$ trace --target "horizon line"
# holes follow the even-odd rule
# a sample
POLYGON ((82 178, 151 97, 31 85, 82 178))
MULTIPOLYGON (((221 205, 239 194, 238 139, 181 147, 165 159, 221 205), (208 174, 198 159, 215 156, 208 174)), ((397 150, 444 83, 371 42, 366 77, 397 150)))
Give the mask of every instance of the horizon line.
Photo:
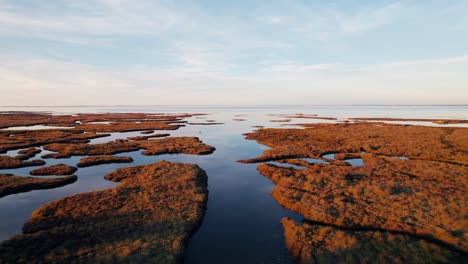
POLYGON ((157 104, 153 105, 123 105, 117 104, 115 105, 12 105, 0 106, 0 107, 254 107, 252 106, 258 107, 281 106, 283 107, 288 106, 468 106, 468 104, 283 104, 262 104, 256 105, 252 104, 246 105, 239 105, 235 104, 231 105, 223 104, 209 104, 205 105, 199 104, 184 104, 180 105, 176 104, 160 105, 157 104))

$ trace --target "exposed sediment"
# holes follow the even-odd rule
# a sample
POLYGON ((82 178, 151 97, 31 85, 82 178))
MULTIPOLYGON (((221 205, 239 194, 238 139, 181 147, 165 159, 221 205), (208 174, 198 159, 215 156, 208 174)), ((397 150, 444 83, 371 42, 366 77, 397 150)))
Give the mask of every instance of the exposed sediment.
POLYGON ((77 167, 87 167, 104 164, 119 163, 130 163, 134 160, 130 157, 114 156, 93 156, 91 157, 87 157, 80 159, 79 164, 78 162, 77 167))
POLYGON ((261 174, 273 180, 276 185, 271 194, 282 206, 303 214, 306 222, 302 225, 283 219, 288 249, 300 263, 355 261, 361 257, 372 256, 377 260, 397 263, 405 260, 412 261, 418 259, 424 262, 462 262, 467 260, 468 248, 468 223, 466 212, 468 205, 468 129, 458 128, 445 128, 359 123, 355 124, 315 124, 309 129, 262 129, 246 135, 248 139, 253 139, 271 148, 258 157, 241 162, 260 162, 276 160, 303 158, 322 159, 330 164, 301 164, 304 169, 286 168, 262 163, 256 167, 261 174), (351 166, 346 159, 362 159, 362 166, 351 166), (335 152, 335 159, 322 157, 335 152))
MULTIPOLYGON (((41 178, 29 177, 17 176, 10 174, 0 174, 0 198, 7 195, 25 192, 42 189, 47 189, 59 187, 75 182, 78 178, 74 175, 57 178, 41 178)), ((2 258, 0 258, 0 262, 2 262, 2 258)))
POLYGON ((207 177, 205 172, 196 165, 164 162, 162 161, 154 164, 118 169, 104 177, 111 181, 121 182, 119 186, 101 191, 95 191, 69 196, 42 206, 32 214, 32 218, 23 226, 23 235, 18 235, 0 244, 0 254, 5 263, 42 263, 47 262, 86 263, 182 263, 187 240, 200 224, 206 207, 207 197, 207 177))

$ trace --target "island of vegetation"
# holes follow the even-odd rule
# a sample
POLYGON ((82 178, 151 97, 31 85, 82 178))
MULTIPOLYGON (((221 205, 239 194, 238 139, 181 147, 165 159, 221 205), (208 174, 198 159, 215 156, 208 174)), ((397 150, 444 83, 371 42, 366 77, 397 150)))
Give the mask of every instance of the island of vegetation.
POLYGON ((301 224, 287 218, 282 220, 288 249, 299 263, 365 262, 406 263, 422 262, 429 263, 459 263, 468 261, 468 222, 467 218, 468 198, 468 128, 446 128, 366 123, 349 124, 310 124, 304 129, 260 129, 245 136, 271 148, 256 158, 240 161, 249 163, 264 162, 256 167, 261 174, 271 179, 276 185, 272 192, 273 197, 283 206, 303 215, 304 219, 301 224), (302 166, 296 167, 269 164, 270 160, 302 166))

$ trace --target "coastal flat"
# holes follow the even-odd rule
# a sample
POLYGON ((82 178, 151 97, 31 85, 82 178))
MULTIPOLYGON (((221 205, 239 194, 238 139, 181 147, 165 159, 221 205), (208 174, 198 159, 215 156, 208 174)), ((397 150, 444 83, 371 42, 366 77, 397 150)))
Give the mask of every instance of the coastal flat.
POLYGON ((67 176, 58 178, 41 178, 18 176, 10 174, 0 174, 0 198, 8 195, 36 190, 56 188, 59 187, 74 183, 77 179, 76 175, 67 176))
POLYGON ((0 254, 4 263, 39 263, 50 262, 75 263, 92 262, 106 263, 125 262, 181 263, 188 238, 200 225, 205 210, 207 198, 207 177, 205 172, 196 165, 172 163, 162 161, 154 164, 119 169, 105 176, 109 180, 120 182, 119 186, 110 189, 79 194, 67 197, 45 205, 33 212, 32 217, 23 227, 24 234, 16 236, 0 244, 0 254))
POLYGON ((0 169, 11 169, 24 167, 37 166, 41 166, 45 164, 44 160, 39 160, 23 161, 22 157, 18 156, 16 157, 4 156, 0 156, 0 169))
POLYGON ((62 176, 65 175, 71 175, 78 170, 76 169, 78 168, 64 164, 56 164, 58 165, 54 165, 40 168, 32 170, 29 174, 37 176, 58 175, 62 176))
MULTIPOLYGON (((19 130, 0 130, 0 152, 8 154, 0 156, 0 163, 10 174, 1 175, 0 192, 4 195, 48 188, 57 188, 80 180, 79 185, 106 174, 106 179, 121 184, 101 191, 76 192, 43 202, 23 228, 23 233, 3 242, 0 246, 0 253, 11 262, 137 262, 180 263, 184 258, 188 240, 201 223, 207 203, 206 174, 196 165, 183 164, 178 161, 196 163, 200 160, 169 155, 163 157, 175 162, 158 162, 146 156, 169 154, 207 155, 214 152, 216 148, 189 134, 198 132, 204 139, 232 149, 228 154, 221 151, 216 162, 202 162, 203 166, 220 173, 225 168, 239 168, 246 165, 234 164, 227 156, 247 158, 252 149, 239 133, 259 128, 245 137, 270 147, 257 157, 241 160, 242 163, 261 163, 256 167, 259 173, 273 181, 276 186, 271 193, 278 207, 282 206, 304 216, 302 221, 294 213, 278 210, 275 218, 271 218, 269 232, 252 224, 259 231, 238 232, 237 239, 254 238, 265 236, 270 240, 279 240, 276 250, 284 250, 285 260, 290 261, 286 248, 297 263, 316 263, 374 261, 390 263, 412 262, 416 263, 465 262, 467 253, 466 222, 465 218, 467 179, 467 129, 451 127, 429 127, 387 124, 383 122, 351 122, 347 119, 323 118, 314 114, 294 114, 266 115, 262 125, 253 120, 226 116, 221 127, 197 126, 199 122, 187 122, 187 118, 207 119, 197 114, 100 114, 58 115, 18 113, 18 118, 11 112, 3 123, 14 123, 19 130), (267 128, 263 126, 281 126, 295 118, 311 123, 289 125, 302 128, 267 128), (232 146, 222 145, 236 127, 241 127, 232 146), (77 175, 51 178, 20 176, 25 174, 48 175, 70 174, 76 171, 77 175), (28 116, 37 122, 44 130, 27 130, 28 116), (174 136, 159 130, 178 129, 188 126, 187 133, 171 132, 174 136), (56 164, 27 170, 27 166, 43 166, 44 160, 56 164), (314 119, 322 119, 335 124, 318 124, 314 119), (213 131, 219 138, 213 142, 213 131), (284 240, 276 232, 284 232, 284 240), (139 166, 126 167, 131 162, 139 166), (95 170, 104 173, 92 175, 95 170), (183 180, 190 174, 190 181, 183 180), (278 115, 282 119, 270 119, 278 115), (236 146, 248 146, 245 150, 236 146), (41 152, 42 158, 35 158, 41 152)), ((269 218, 269 214, 258 216, 246 214, 241 206, 237 213, 251 223, 269 218)), ((238 194, 217 193, 214 203, 223 200, 223 207, 233 203, 222 199, 227 195, 234 201, 243 200, 238 194)), ((266 184, 256 185, 257 199, 263 202, 266 184)), ((234 169, 229 189, 244 177, 234 169)), ((248 187, 242 185, 238 192, 252 197, 248 187)), ((233 218, 230 212, 217 212, 218 217, 233 218)), ((262 177, 251 167, 253 174, 245 177, 262 177)), ((236 226, 236 221, 229 220, 230 225, 236 226)), ((260 248, 246 252, 262 252, 260 248)), ((251 258, 239 255, 239 260, 251 258)), ((249 199, 247 207, 256 199, 249 199)), ((200 124, 218 124, 213 121, 200 124)))
POLYGON ((354 258, 366 254, 380 258, 392 256, 387 262, 398 262, 412 258, 433 262, 454 260, 465 260, 468 249, 468 223, 466 219, 468 180, 468 132, 466 128, 445 128, 357 123, 353 124, 313 124, 304 129, 262 129, 246 135, 246 139, 252 139, 271 148, 263 152, 259 157, 240 161, 249 163, 279 160, 286 165, 293 164, 304 166, 299 168, 262 163, 256 167, 261 174, 271 179, 276 185, 271 195, 283 206, 304 215, 303 227, 291 220, 283 220, 288 248, 296 260, 306 264, 317 258, 324 263, 349 257, 354 258), (410 252, 394 253, 401 243, 411 245, 410 252), (322 160, 321 164, 304 162, 304 158, 322 160), (365 241, 376 239, 371 247, 361 247, 365 241), (379 232, 393 232, 401 236, 382 236, 379 232), (345 236, 356 242, 348 243, 336 238, 345 236), (328 237, 334 242, 320 242, 328 237), (360 164, 352 166, 354 160, 360 160, 360 164), (438 258, 433 252, 442 252, 438 258), (324 238, 322 232, 328 232, 324 238), (297 236, 298 231, 304 235, 297 236))
POLYGON ((117 156, 107 155, 105 156, 95 156, 87 157, 80 159, 79 163, 77 163, 77 167, 81 168, 86 167, 94 166, 103 164, 120 163, 130 163, 134 160, 130 157, 125 157, 117 156))
MULTIPOLYGON (((117 169, 104 177, 108 180, 120 182, 119 186, 104 190, 71 195, 44 205, 33 213, 32 218, 23 226, 23 235, 18 235, 0 244, 1 262, 13 263, 76 262, 134 262, 181 263, 188 239, 201 223, 207 200, 207 177, 205 172, 195 165, 161 161, 151 164, 117 169)), ((171 137, 166 133, 112 140, 99 144, 91 144, 90 140, 111 135, 101 131, 118 132, 177 129, 183 126, 183 118, 193 116, 188 114, 164 115, 135 114, 75 115, 51 115, 27 113, 11 113, 0 117, 0 124, 21 126, 34 124, 59 126, 59 129, 29 130, 22 127, 18 130, 1 130, 0 151, 5 152, 18 149, 18 156, 0 155, 0 170, 45 165, 45 158, 67 159, 73 156, 84 156, 77 164, 78 168, 114 163, 126 163, 134 161, 131 157, 111 156, 118 153, 142 150, 144 155, 176 154, 181 153, 197 155, 211 154, 216 148, 205 144, 196 137, 171 137), (28 161, 43 150, 48 152, 39 159, 28 161), (30 116, 35 122, 27 121, 30 116)), ((40 189, 59 187, 73 183, 78 179, 77 175, 50 178, 17 176, 3 173, 0 177, 0 196, 40 189)), ((58 164, 30 170, 30 175, 69 175, 77 171, 76 167, 63 164, 58 164)))

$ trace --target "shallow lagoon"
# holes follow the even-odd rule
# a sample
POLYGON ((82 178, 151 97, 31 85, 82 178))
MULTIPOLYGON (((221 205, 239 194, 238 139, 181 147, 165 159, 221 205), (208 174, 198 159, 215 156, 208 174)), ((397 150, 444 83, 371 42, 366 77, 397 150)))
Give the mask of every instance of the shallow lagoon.
MULTIPOLYGON (((139 151, 117 154, 121 156, 131 156, 135 162, 124 164, 109 164, 79 169, 76 173, 78 181, 70 185, 54 189, 33 191, 4 197, 0 199, 0 239, 4 240, 15 234, 20 233, 23 224, 34 210, 45 203, 76 193, 107 188, 117 185, 116 183, 104 180, 103 176, 117 168, 151 163, 162 160, 191 163, 196 163, 207 172, 209 193, 208 208, 201 227, 190 240, 185 263, 291 263, 284 244, 284 238, 280 219, 286 216, 300 221, 301 216, 279 206, 269 193, 274 186, 270 181, 257 173, 255 164, 240 164, 237 160, 255 157, 268 148, 253 141, 245 140, 242 134, 255 130, 252 126, 281 127, 285 124, 304 123, 321 123, 323 120, 303 119, 294 119, 286 123, 268 121, 274 119, 269 114, 288 114, 301 113, 342 118, 347 117, 396 117, 419 118, 456 118, 465 119, 468 115, 468 107, 346 107, 243 107, 120 107, 110 108, 106 107, 80 108, 21 108, 25 111, 53 111, 61 113, 83 112, 203 112, 212 114, 206 118, 225 124, 204 126, 190 125, 175 131, 155 131, 155 133, 169 133, 173 136, 197 136, 207 144, 215 146, 216 150, 213 154, 204 156, 183 155, 142 156, 139 151), (234 121, 240 113, 245 121, 234 121)), ((114 133, 109 137, 93 139, 91 143, 102 143, 107 141, 139 135, 139 131, 126 133, 114 133)), ((61 163, 75 165, 81 157, 73 157, 69 159, 46 159, 46 166, 61 163)), ((27 176, 30 170, 38 167, 31 167, 11 170, 0 170, 0 173, 14 173, 18 175, 27 176)), ((186 120, 190 122, 205 122, 206 120, 194 117, 186 120)), ((15 155, 17 151, 9 151, 7 155, 15 155)), ((36 157, 49 152, 44 151, 36 157)), ((2 108, 1 110, 19 110, 2 108)))

